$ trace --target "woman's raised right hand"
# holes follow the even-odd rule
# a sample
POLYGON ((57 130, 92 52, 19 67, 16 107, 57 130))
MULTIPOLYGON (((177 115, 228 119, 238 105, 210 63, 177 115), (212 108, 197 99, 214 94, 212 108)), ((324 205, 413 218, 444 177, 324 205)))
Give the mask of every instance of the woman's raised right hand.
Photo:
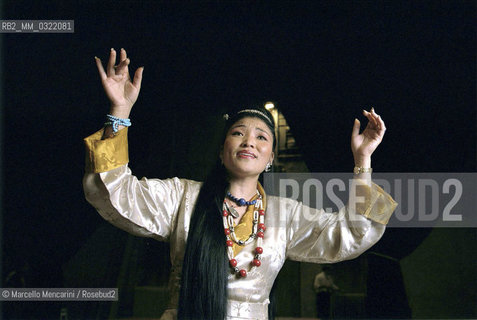
POLYGON ((105 72, 101 60, 95 56, 96 63, 103 87, 111 103, 111 107, 110 114, 120 118, 128 118, 131 110, 139 95, 144 67, 140 67, 135 71, 133 82, 131 81, 128 70, 128 66, 130 62, 124 49, 120 49, 120 61, 118 65, 115 65, 116 59, 116 52, 112 47, 107 66, 107 72, 105 72))

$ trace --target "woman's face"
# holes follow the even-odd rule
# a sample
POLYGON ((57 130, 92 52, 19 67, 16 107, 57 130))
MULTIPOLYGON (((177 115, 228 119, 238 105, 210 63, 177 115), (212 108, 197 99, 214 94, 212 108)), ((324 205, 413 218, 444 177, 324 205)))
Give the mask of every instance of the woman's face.
POLYGON ((233 124, 227 133, 225 141, 220 155, 225 167, 231 176, 237 178, 242 178, 246 177, 257 176, 265 170, 267 163, 272 162, 274 157, 273 150, 273 134, 265 122, 258 118, 252 117, 245 117, 233 124))

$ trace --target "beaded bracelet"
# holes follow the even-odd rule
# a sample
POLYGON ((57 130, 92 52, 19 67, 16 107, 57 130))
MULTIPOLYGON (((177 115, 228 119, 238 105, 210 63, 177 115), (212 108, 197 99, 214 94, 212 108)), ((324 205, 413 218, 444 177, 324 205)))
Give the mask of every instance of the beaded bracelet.
POLYGON ((132 125, 130 119, 124 119, 113 116, 109 114, 106 116, 108 121, 104 124, 107 125, 112 125, 113 132, 114 134, 117 133, 120 124, 127 127, 132 125))

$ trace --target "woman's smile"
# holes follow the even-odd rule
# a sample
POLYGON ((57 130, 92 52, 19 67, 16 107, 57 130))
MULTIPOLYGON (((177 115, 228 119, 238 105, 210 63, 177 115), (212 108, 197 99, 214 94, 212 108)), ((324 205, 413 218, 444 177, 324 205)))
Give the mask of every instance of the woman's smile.
POLYGON ((256 159, 257 157, 257 155, 255 153, 251 152, 248 150, 242 150, 237 153, 237 155, 239 158, 243 158, 248 159, 246 158, 252 159, 256 159))

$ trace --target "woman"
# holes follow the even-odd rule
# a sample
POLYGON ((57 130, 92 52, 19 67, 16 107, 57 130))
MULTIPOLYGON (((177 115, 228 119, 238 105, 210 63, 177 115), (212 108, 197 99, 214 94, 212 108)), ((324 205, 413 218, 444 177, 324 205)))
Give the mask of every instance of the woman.
POLYGON ((306 208, 300 203, 290 199, 266 196, 258 180, 261 173, 272 165, 274 157, 275 133, 273 119, 266 109, 245 109, 233 114, 226 124, 224 141, 216 165, 204 183, 175 178, 166 180, 148 179, 137 180, 128 168, 127 135, 128 117, 140 91, 143 68, 138 68, 132 82, 129 77, 128 66, 130 62, 124 49, 120 50, 120 63, 115 67, 116 53, 112 48, 106 72, 99 59, 95 58, 104 89, 111 102, 110 114, 104 128, 85 139, 88 154, 84 182, 85 197, 107 221, 133 234, 152 237, 170 242, 172 267, 170 282, 171 299, 170 308, 163 314, 163 319, 266 319, 268 315, 269 294, 274 281, 285 259, 321 263, 329 263, 354 258, 378 241, 396 204, 392 198, 370 180, 371 155, 381 141, 385 130, 384 121, 372 110, 364 113, 369 122, 363 133, 359 134, 359 121, 355 120, 351 142, 355 165, 356 178, 364 179, 367 184, 360 186, 360 194, 365 196, 365 203, 344 207, 337 214, 306 208), (318 219, 312 222, 302 217, 304 209, 313 210, 318 219), (350 223, 351 214, 358 223, 350 223))

